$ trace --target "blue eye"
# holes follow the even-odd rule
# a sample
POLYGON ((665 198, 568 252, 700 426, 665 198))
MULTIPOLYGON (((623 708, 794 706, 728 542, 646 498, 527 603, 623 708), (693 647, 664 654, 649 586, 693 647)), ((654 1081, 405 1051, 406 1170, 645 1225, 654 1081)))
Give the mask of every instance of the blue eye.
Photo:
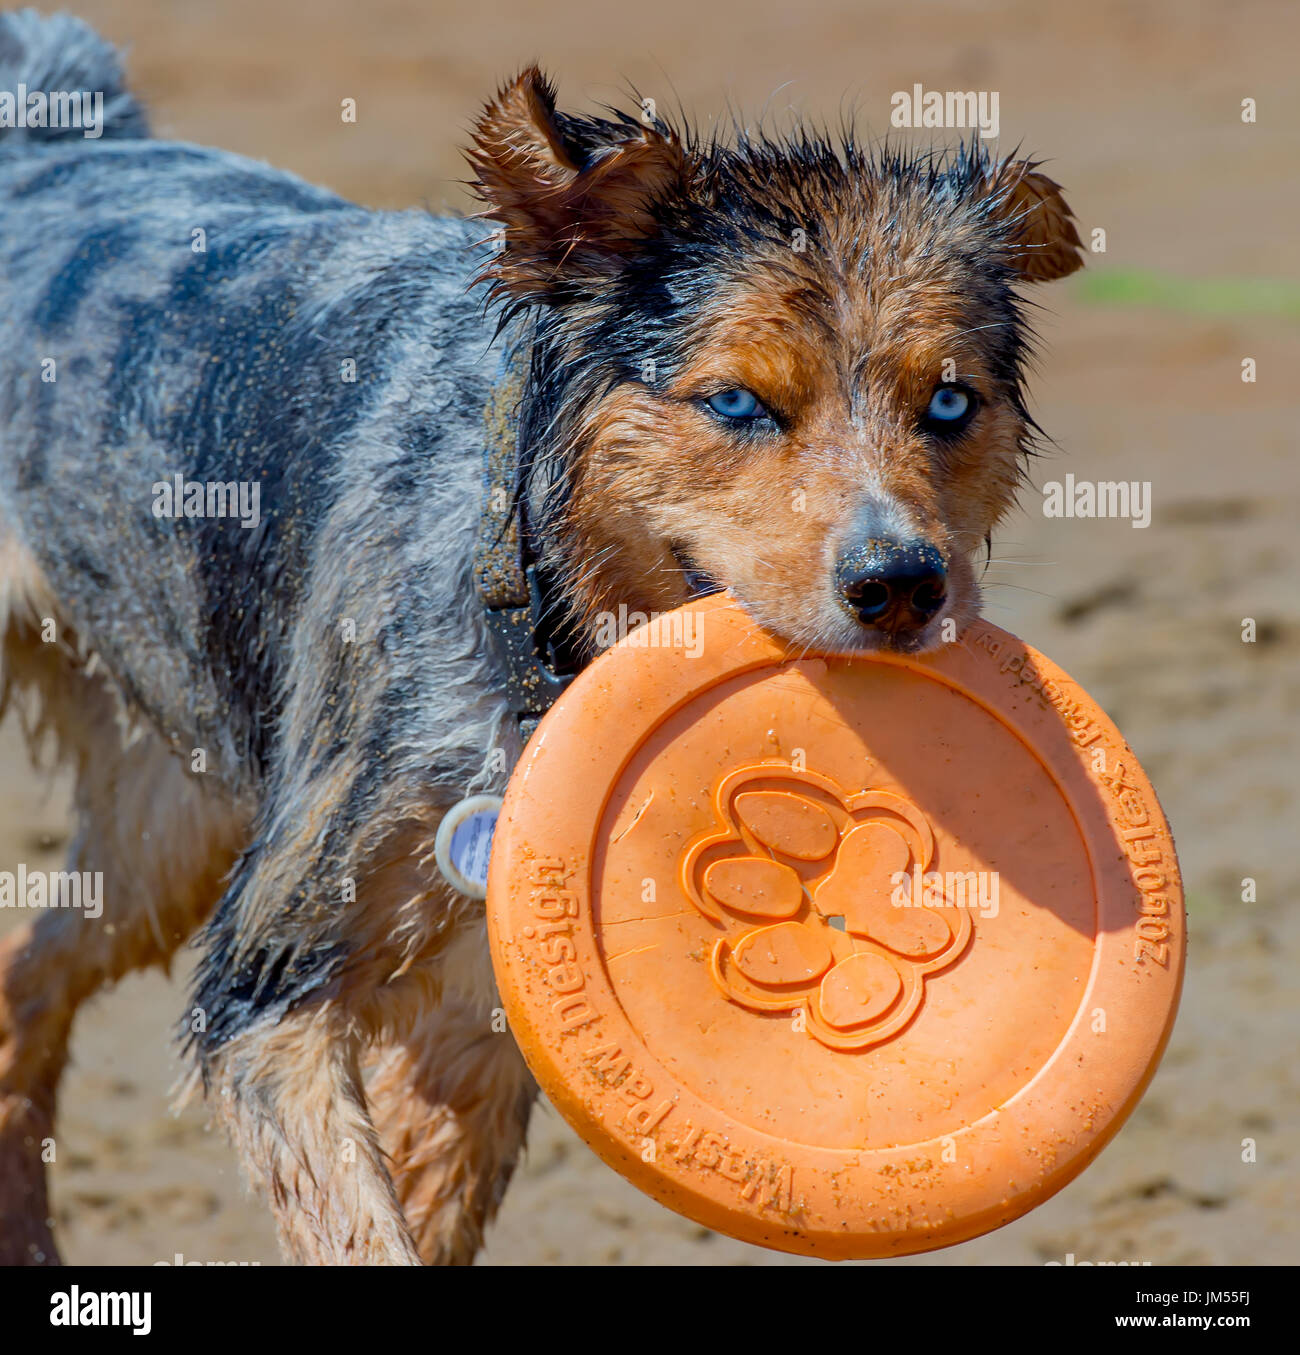
POLYGON ((950 426, 964 421, 974 411, 974 401, 970 394, 961 387, 950 385, 940 387, 934 392, 926 413, 926 418, 934 424, 950 426))
POLYGON ((741 421, 751 420, 766 416, 767 412, 759 400, 750 392, 742 388, 734 388, 719 393, 709 398, 706 403, 712 411, 726 418, 741 421))

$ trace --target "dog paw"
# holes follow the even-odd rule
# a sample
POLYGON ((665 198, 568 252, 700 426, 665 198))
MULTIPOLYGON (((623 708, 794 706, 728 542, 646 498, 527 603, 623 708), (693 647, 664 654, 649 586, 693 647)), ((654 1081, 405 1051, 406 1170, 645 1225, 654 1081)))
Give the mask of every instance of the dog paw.
POLYGON ((763 763, 728 774, 714 788, 714 809, 720 828, 691 842, 680 864, 683 889, 699 911, 728 933, 713 945, 710 973, 728 1001, 757 1013, 802 1013, 808 1035, 837 1050, 864 1049, 889 1039, 912 1021, 924 998, 924 979, 957 961, 971 937, 971 920, 966 910, 914 902, 903 881, 930 868, 935 837, 921 809, 898 792, 881 790, 847 791, 830 778, 783 764, 763 763))

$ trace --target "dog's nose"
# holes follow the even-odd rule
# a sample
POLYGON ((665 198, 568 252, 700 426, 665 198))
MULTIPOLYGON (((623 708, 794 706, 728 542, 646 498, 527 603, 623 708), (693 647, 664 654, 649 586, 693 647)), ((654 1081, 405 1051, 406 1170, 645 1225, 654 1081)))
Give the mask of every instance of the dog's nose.
POLYGON ((937 614, 946 600, 946 565, 940 552, 932 545, 919 541, 902 542, 876 539, 840 558, 836 566, 836 581, 841 599, 863 625, 893 632, 919 629, 937 614))

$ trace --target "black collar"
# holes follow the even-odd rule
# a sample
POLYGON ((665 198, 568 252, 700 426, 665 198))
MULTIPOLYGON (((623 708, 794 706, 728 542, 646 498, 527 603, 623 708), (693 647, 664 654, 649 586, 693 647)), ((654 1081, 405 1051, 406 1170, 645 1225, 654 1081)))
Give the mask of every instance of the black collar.
POLYGON ((506 694, 525 741, 584 664, 566 632, 565 617, 558 589, 546 572, 528 514, 530 459, 521 454, 519 407, 528 381, 529 351, 525 345, 508 359, 502 379, 494 388, 485 409, 484 497, 474 560, 475 585, 489 631, 506 674, 506 694))

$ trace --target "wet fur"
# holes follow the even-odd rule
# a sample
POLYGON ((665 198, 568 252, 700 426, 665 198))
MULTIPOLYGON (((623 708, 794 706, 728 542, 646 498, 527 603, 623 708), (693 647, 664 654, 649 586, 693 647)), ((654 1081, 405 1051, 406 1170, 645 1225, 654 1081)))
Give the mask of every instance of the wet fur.
POLYGON ((47 913, 0 948, 0 1256, 36 1264, 55 1260, 41 1158, 77 1004, 136 966, 164 962, 200 926, 201 965, 181 1026, 212 1107, 275 1213, 286 1256, 308 1262, 470 1261, 519 1155, 534 1089, 509 1036, 493 1032, 481 909, 442 885, 430 861, 440 814, 465 794, 502 789, 521 743, 471 582, 483 455, 483 410, 512 344, 532 345, 520 425, 519 497, 579 648, 590 654, 602 610, 671 608, 687 597, 683 557, 734 590, 760 621, 809 644, 868 644, 831 596, 830 564, 866 532, 899 521, 941 543, 957 586, 947 615, 961 623, 979 606, 971 558, 1011 501, 1030 432, 1022 398, 1027 335, 1013 285, 1077 267, 1076 239, 1054 185, 1027 165, 871 153, 809 135, 707 144, 664 123, 565 116, 538 71, 526 71, 483 111, 469 151, 477 185, 505 248, 491 249, 484 222, 364 210, 262 165, 217 150, 153 141, 112 50, 76 20, 0 17, 0 86, 103 88, 109 123, 103 139, 0 132, 0 677, 38 756, 52 747, 78 772, 73 863, 105 874, 103 918, 47 913), (179 472, 189 480, 259 481, 262 524, 155 519, 150 486, 179 472), (945 357, 988 398, 978 434, 938 456, 915 423, 945 357), (750 387, 783 416, 777 434, 739 439, 701 409, 702 395, 734 384, 750 387))
POLYGON ((532 457, 531 514, 580 632, 621 601, 647 612, 683 601, 682 556, 737 593, 756 618, 790 638, 812 645, 854 649, 877 642, 833 599, 833 561, 874 533, 909 532, 935 543, 949 564, 951 603, 911 645, 925 649, 978 613, 979 595, 971 560, 1011 505, 1034 434, 1022 392, 1031 341, 1017 284, 1067 275, 1081 265, 1078 238, 1057 187, 1029 162, 992 160, 978 140, 949 154, 865 149, 846 131, 838 144, 804 129, 773 139, 739 129, 732 145, 615 112, 610 118, 578 118, 555 111, 553 92, 535 69, 506 88, 480 119, 471 156, 487 215, 502 224, 505 247, 483 270, 499 295, 535 318, 533 377, 521 416, 532 457), (969 436, 940 447, 917 424, 947 362, 985 401, 969 436), (702 408, 705 396, 743 386, 781 417, 779 435, 739 436, 702 408))

